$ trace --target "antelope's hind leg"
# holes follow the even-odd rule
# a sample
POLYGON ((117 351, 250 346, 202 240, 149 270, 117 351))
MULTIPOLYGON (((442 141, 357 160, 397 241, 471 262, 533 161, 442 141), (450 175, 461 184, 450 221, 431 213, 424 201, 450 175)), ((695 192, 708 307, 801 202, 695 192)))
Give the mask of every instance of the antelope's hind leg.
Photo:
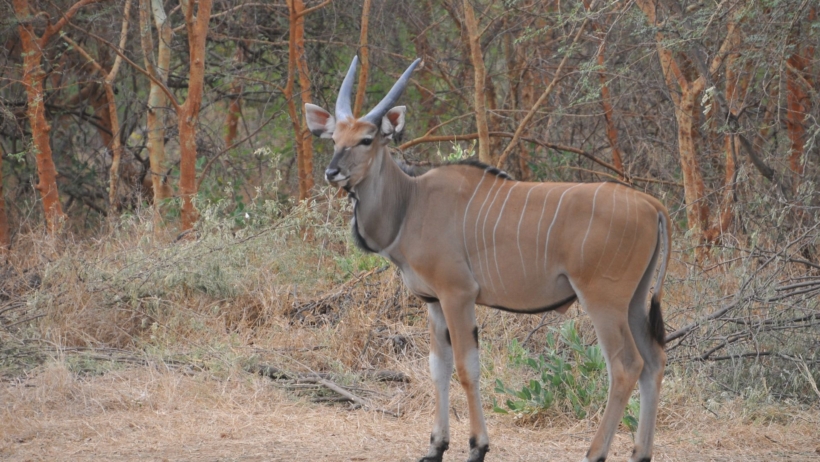
POLYGON ((627 306, 620 308, 599 304, 591 304, 587 309, 592 321, 607 364, 609 383, 608 399, 600 425, 592 441, 584 462, 604 462, 610 446, 631 394, 643 368, 643 360, 634 342, 628 321, 627 306))
POLYGON ((660 393, 666 362, 666 354, 664 349, 652 335, 650 331, 649 318, 646 306, 649 286, 654 272, 654 259, 642 280, 630 304, 629 313, 629 324, 636 345, 644 361, 644 365, 638 382, 640 394, 640 411, 637 434, 633 451, 630 462, 650 462, 652 458, 654 436, 660 393))
POLYGON ((453 351, 449 332, 441 306, 439 302, 428 303, 428 320, 430 335, 430 351, 429 362, 431 374, 435 389, 435 413, 433 429, 430 439, 430 447, 427 455, 418 462, 441 462, 444 453, 449 447, 449 389, 453 368, 453 351))

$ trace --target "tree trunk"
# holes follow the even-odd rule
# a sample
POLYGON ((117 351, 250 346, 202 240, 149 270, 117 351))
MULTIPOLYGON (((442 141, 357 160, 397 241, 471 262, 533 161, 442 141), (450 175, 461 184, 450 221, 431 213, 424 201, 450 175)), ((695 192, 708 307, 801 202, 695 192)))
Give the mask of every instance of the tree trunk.
POLYGON ((297 166, 299 189, 299 199, 304 200, 310 197, 310 191, 313 187, 312 164, 312 138, 304 133, 302 119, 297 111, 293 90, 297 72, 300 82, 302 103, 311 103, 310 86, 304 54, 304 14, 305 8, 303 0, 288 0, 290 28, 288 78, 284 94, 288 102, 288 111, 293 125, 296 144, 297 166))
MULTIPOLYGON (((620 177, 623 181, 625 179, 623 165, 622 156, 618 143, 618 135, 614 120, 610 93, 607 78, 605 71, 605 58, 606 38, 601 29, 601 25, 597 21, 593 23, 593 29, 600 37, 600 44, 596 54, 596 59, 599 70, 598 72, 601 85, 601 104, 604 114, 606 125, 606 134, 611 148, 613 165, 622 173, 620 177)), ((591 9, 590 0, 584 0, 584 5, 588 12, 591 9)))
POLYGON ((88 84, 94 87, 93 92, 88 100, 94 110, 94 115, 98 121, 98 133, 102 142, 106 149, 111 149, 113 140, 112 136, 113 132, 110 125, 109 106, 105 90, 103 87, 95 82, 88 84))
POLYGON ((601 103, 606 123, 606 133, 611 149, 613 165, 622 173, 620 176, 622 180, 625 179, 622 155, 618 142, 618 133, 615 124, 611 99, 606 73, 604 72, 605 60, 604 52, 605 48, 605 43, 602 39, 597 56, 597 60, 599 68, 599 77, 601 85, 601 103))
POLYGON ((698 108, 697 99, 700 95, 701 86, 693 83, 681 87, 680 103, 675 111, 678 127, 678 146, 684 186, 684 194, 687 207, 686 211, 688 224, 688 228, 696 233, 701 239, 708 226, 709 208, 705 194, 705 187, 698 160, 695 145, 695 138, 698 130, 695 112, 698 108))
MULTIPOLYGON (((171 41, 173 32, 170 20, 165 13, 163 4, 161 0, 140 0, 140 35, 146 69, 154 71, 154 76, 161 82, 166 82, 170 64, 171 41), (152 64, 153 54, 153 43, 151 31, 151 19, 152 15, 158 35, 156 66, 152 64)), ((151 81, 147 104, 147 131, 150 172, 153 194, 154 224, 158 225, 162 217, 160 206, 165 198, 169 197, 170 190, 165 180, 165 131, 162 116, 160 112, 168 103, 167 97, 160 86, 155 82, 151 81)))
MULTIPOLYGON (((786 71, 787 97, 786 126, 790 144, 789 165, 796 179, 803 175, 803 159, 805 140, 805 131, 804 120, 808 110, 809 102, 807 92, 802 88, 802 83, 798 81, 798 72, 802 74, 806 67, 807 61, 800 54, 800 44, 795 44, 795 52, 786 60, 792 69, 786 71)), ((792 183, 797 186, 798 180, 792 183)))
POLYGON ((182 199, 181 223, 183 231, 191 229, 198 217, 193 201, 197 193, 196 184, 196 129, 204 88, 204 70, 206 53, 205 49, 212 4, 212 0, 199 0, 195 17, 193 10, 194 5, 187 0, 182 0, 183 10, 186 21, 190 62, 188 89, 186 101, 180 108, 178 112, 178 122, 180 141, 180 195, 182 199))
POLYGON ((359 56, 361 63, 361 69, 358 82, 357 90, 354 103, 353 114, 356 118, 360 116, 365 97, 369 70, 369 56, 368 37, 369 19, 371 4, 371 0, 364 0, 361 23, 361 27, 359 47, 359 56))
POLYGON ((725 165, 724 170, 724 185, 720 208, 716 218, 716 222, 706 233, 706 240, 710 242, 717 242, 723 234, 727 232, 733 221, 737 173, 737 153, 741 146, 739 137, 735 132, 736 128, 736 120, 741 109, 741 103, 745 98, 750 78, 748 68, 744 71, 737 69, 737 60, 741 56, 737 53, 732 53, 727 56, 726 65, 726 78, 725 97, 728 113, 732 119, 729 123, 729 130, 724 136, 725 165))
MULTIPOLYGON (((118 210, 120 207, 118 190, 120 181, 120 166, 123 153, 123 149, 120 136, 120 128, 113 86, 122 60, 121 56, 117 55, 110 71, 104 75, 103 85, 104 85, 109 108, 108 112, 109 116, 112 135, 112 162, 110 170, 109 205, 111 210, 118 210)), ((123 16, 119 45, 120 50, 125 50, 130 14, 131 0, 126 0, 123 16)), ((104 73, 103 67, 99 67, 100 72, 104 73)))
POLYGON ((490 151, 490 145, 485 96, 485 87, 486 71, 481 46, 478 25, 473 8, 469 0, 463 0, 463 6, 465 18, 464 23, 468 37, 470 52, 470 57, 474 70, 474 105, 476 116, 477 131, 479 136, 479 160, 487 164, 492 164, 493 162, 490 151))
MULTIPOLYGON (((32 139, 39 180, 36 188, 39 192, 43 201, 44 215, 49 233, 57 232, 65 216, 59 198, 59 194, 56 181, 57 173, 53 160, 49 137, 50 127, 45 117, 44 92, 44 85, 45 73, 41 67, 42 53, 42 47, 34 35, 30 25, 21 23, 18 28, 21 39, 24 61, 23 85, 26 91, 28 104, 27 113, 32 134, 32 139)), ((15 8, 20 4, 26 4, 25 0, 15 0, 15 8)), ((18 15, 26 16, 27 6, 22 13, 18 8, 18 15)))
MULTIPOLYGON (((230 100, 226 117, 227 132, 225 138, 225 144, 226 148, 232 146, 236 138, 239 118, 241 114, 241 96, 243 89, 242 81, 234 76, 230 86, 230 100)), ((236 68, 234 72, 238 71, 244 61, 244 53, 242 48, 237 42, 233 61, 236 68)))
POLYGON ((5 199, 3 189, 3 153, 2 146, 0 146, 0 255, 5 255, 10 247, 10 240, 8 220, 7 212, 5 204, 5 199))
POLYGON ((56 233, 65 217, 59 198, 59 194, 56 182, 57 172, 53 160, 49 137, 50 127, 45 118, 44 94, 44 85, 45 73, 42 68, 43 50, 53 36, 84 6, 100 0, 80 0, 67 9, 55 23, 49 23, 40 37, 36 36, 29 21, 32 16, 28 0, 13 0, 13 6, 19 22, 18 27, 23 53, 24 72, 22 82, 27 95, 27 112, 32 133, 32 142, 38 170, 39 181, 36 187, 40 193, 43 203, 45 220, 49 233, 56 233))

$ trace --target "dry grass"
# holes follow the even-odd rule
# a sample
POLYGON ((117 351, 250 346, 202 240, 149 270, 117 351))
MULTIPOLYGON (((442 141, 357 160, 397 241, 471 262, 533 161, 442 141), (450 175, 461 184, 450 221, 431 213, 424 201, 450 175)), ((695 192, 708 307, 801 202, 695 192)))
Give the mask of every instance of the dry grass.
MULTIPOLYGON (((235 219, 217 208, 204 211, 198 240, 174 242, 174 236, 155 233, 140 215, 122 220, 104 235, 80 241, 25 236, 0 276, 0 307, 21 306, 2 314, 0 405, 0 459, 19 460, 415 460, 427 447, 433 400, 428 371, 426 309, 405 290, 396 271, 378 258, 362 255, 349 248, 344 204, 327 200, 306 208, 269 203, 250 210, 253 221, 236 227, 235 219), (245 371, 254 364, 270 365, 294 375, 322 372, 379 408, 401 415, 397 418, 342 405, 313 402, 335 395, 315 387, 296 389, 245 371), (407 384, 378 383, 366 378, 366 370, 400 371, 411 379, 407 384), (35 321, 11 324, 41 315, 35 321)), ((727 362, 712 364, 675 359, 669 369, 662 397, 656 460, 812 460, 820 458, 818 407, 812 394, 785 400, 754 381, 740 391, 726 389, 746 379, 726 380, 739 365, 727 362)), ((544 412, 536 418, 494 414, 487 408, 493 450, 490 460, 578 460, 584 452, 600 417, 600 410, 581 421, 560 412, 544 412)), ((512 339, 523 340, 542 320, 537 316, 519 316, 478 307, 482 354, 482 392, 486 404, 502 397, 493 390, 496 377, 515 388, 529 379, 528 371, 511 363, 508 345, 512 339)), ((665 317, 671 326, 681 326, 720 305, 722 297, 736 291, 749 268, 722 269, 721 277, 694 272, 678 254, 668 277, 665 317)), ((467 421, 464 394, 455 388, 452 398, 454 416, 450 461, 466 457, 467 421)), ((614 460, 625 460, 631 448, 631 434, 621 428, 611 455, 614 460)), ((586 341, 595 341, 588 319, 575 308, 570 311, 586 341)), ((543 329, 526 345, 535 353, 544 350, 543 329)), ((544 329, 557 326, 567 318, 553 313, 546 316, 544 329)), ((676 358, 687 358, 681 351, 697 351, 698 344, 684 344, 675 351, 676 358)))
MULTIPOLYGON (((217 379, 206 374, 188 375, 155 366, 122 369, 99 376, 79 377, 58 360, 50 361, 23 380, 4 383, 1 389, 0 459, 9 460, 305 460, 413 460, 426 450, 431 406, 408 407, 404 416, 398 419, 373 412, 313 404, 276 386, 271 380, 238 371, 217 379)), ((730 461, 815 460, 820 457, 817 441, 820 436, 816 414, 763 407, 758 412, 776 412, 778 420, 746 414, 742 403, 726 402, 711 412, 694 406, 664 402, 658 430, 656 461, 730 461)), ((559 419, 538 427, 517 425, 512 416, 489 415, 489 425, 493 446, 491 460, 516 461, 549 460, 578 460, 585 450, 594 430, 588 422, 559 419)), ((465 459, 468 434, 463 403, 456 402, 453 409, 462 418, 453 422, 453 448, 447 460, 465 459)), ((610 458, 624 461, 631 448, 631 436, 625 432, 619 432, 610 458)), ((393 395, 426 394, 426 382, 416 382, 389 390, 393 395)))

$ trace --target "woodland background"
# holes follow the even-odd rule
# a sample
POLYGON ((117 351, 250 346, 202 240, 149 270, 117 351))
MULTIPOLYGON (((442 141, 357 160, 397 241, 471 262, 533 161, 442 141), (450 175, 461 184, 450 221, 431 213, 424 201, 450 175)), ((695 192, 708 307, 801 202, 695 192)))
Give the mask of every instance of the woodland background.
MULTIPOLYGON (((312 139, 301 112, 306 101, 331 109, 345 71, 355 53, 361 60, 354 112, 365 111, 379 100, 414 57, 424 58, 401 101, 409 107, 405 139, 394 147, 394 158, 420 169, 472 156, 528 181, 620 181, 659 197, 669 208, 675 225, 674 251, 665 304, 670 360, 666 405, 699 406, 718 416, 718 402, 737 402, 743 419, 760 419, 760 405, 779 405, 774 420, 818 409, 820 371, 820 264, 818 258, 820 140, 820 19, 811 0, 729 0, 539 1, 521 0, 309 1, 179 0, 0 0, 0 332, 3 378, 12 382, 48 374, 57 365, 70 377, 100 376, 131 367, 163 366, 220 381, 246 371, 262 371, 302 397, 391 409, 428 406, 425 311, 380 257, 361 254, 349 244, 347 202, 325 186, 321 175, 332 153, 331 143, 312 139), (351 391, 386 370, 402 373, 400 383, 365 396, 321 395, 321 382, 294 388, 294 377, 318 377, 351 391)), ((605 376, 581 369, 594 336, 587 320, 574 309, 570 326, 557 316, 518 317, 481 309, 486 405, 537 422, 544 415, 596 416, 602 400, 597 394, 577 406, 581 391, 570 386, 562 407, 522 397, 533 375, 524 358, 542 355, 567 359, 572 376, 605 386, 605 376)), ((36 425, 12 403, 4 411, 20 425, 36 425)))

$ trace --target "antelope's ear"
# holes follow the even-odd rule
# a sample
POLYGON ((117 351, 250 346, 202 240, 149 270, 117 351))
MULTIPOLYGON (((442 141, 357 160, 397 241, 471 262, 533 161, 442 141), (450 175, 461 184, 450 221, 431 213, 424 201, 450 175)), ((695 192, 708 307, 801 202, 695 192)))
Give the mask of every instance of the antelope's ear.
POLYGON ((336 122, 334 117, 329 113, 320 107, 306 102, 305 107, 305 114, 309 130, 314 135, 321 138, 331 138, 335 129, 336 122))
POLYGON ((397 142, 400 141, 405 124, 405 120, 406 106, 396 106, 391 109, 382 117, 381 128, 382 133, 386 139, 391 139, 397 142))

